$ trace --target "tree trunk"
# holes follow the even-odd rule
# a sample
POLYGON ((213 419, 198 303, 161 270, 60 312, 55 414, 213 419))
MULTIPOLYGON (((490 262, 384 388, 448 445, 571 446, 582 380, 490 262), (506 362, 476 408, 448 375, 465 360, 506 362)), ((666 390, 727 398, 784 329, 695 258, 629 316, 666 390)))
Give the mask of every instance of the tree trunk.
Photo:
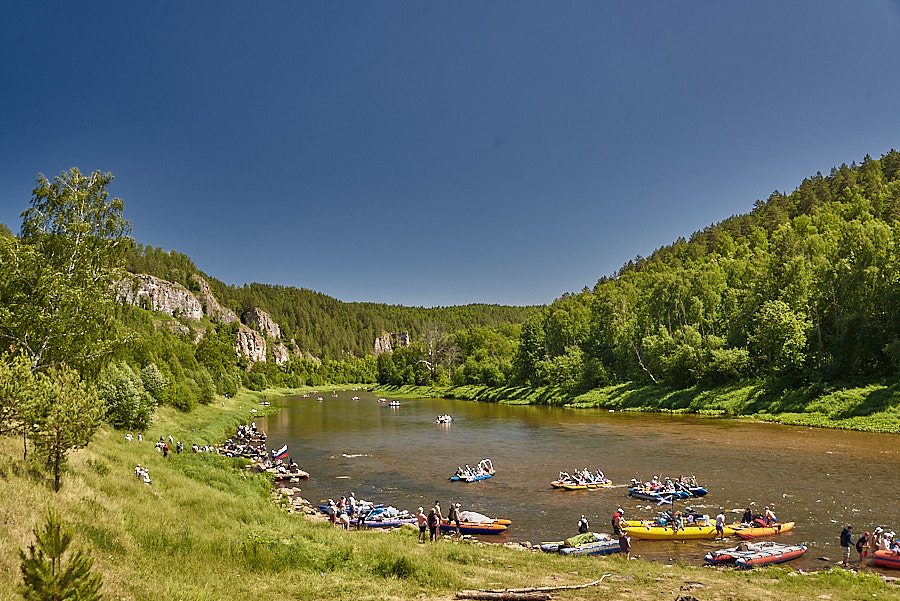
POLYGON ((62 449, 60 440, 61 434, 60 428, 58 426, 56 429, 55 443, 53 451, 54 457, 54 482, 55 492, 58 492, 60 488, 60 469, 62 449))

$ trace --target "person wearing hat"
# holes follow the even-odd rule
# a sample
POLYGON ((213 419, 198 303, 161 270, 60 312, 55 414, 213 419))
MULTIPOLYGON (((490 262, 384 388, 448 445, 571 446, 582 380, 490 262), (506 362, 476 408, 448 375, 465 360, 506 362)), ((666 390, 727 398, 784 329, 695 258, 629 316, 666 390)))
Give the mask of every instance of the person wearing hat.
POLYGON ((843 550, 843 557, 842 566, 849 566, 849 562, 852 542, 852 526, 848 525, 841 531, 840 538, 840 545, 843 550))
POLYGON ((860 556, 860 562, 862 565, 863 558, 868 556, 868 542, 871 534, 867 531, 863 533, 865 534, 860 536, 856 542, 856 548, 860 556))
POLYGON ((878 548, 879 543, 880 535, 883 530, 879 527, 876 527, 873 531, 871 535, 868 540, 868 557, 874 557, 874 553, 878 548))

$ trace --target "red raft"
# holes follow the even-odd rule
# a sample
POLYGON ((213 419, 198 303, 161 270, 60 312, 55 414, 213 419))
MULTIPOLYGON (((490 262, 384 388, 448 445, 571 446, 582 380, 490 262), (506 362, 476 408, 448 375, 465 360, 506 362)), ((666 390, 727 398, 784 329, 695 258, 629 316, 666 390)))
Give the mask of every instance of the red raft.
POLYGON ((896 569, 900 569, 900 554, 895 553, 894 551, 882 550, 875 550, 873 557, 873 563, 877 566, 896 569))
POLYGON ((732 563, 739 567, 748 568, 789 561, 803 555, 808 548, 803 545, 787 545, 766 541, 765 542, 755 543, 742 542, 737 546, 712 552, 706 555, 704 559, 709 563, 718 564, 732 563))

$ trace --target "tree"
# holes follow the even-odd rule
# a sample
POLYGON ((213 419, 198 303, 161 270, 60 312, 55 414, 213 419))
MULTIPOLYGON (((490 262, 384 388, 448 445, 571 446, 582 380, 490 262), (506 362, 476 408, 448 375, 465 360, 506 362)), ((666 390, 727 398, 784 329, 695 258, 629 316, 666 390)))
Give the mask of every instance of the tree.
POLYGON ((118 272, 130 243, 131 224, 122 218, 123 202, 117 198, 110 199, 106 189, 113 176, 96 172, 84 177, 75 167, 49 181, 43 174, 38 177, 29 209, 22 213, 23 221, 20 237, 0 237, 0 339, 5 339, 30 356, 33 371, 44 369, 56 362, 65 362, 82 369, 89 367, 91 360, 108 352, 117 338, 112 318, 115 300, 114 284, 121 276, 118 272))
MULTIPOLYGON (((98 394, 105 407, 106 419, 114 428, 142 430, 146 429, 150 424, 156 401, 146 389, 141 377, 125 361, 106 365, 101 372, 97 385, 98 394)), ((162 378, 157 368, 155 374, 162 378)), ((151 363, 147 366, 155 368, 155 364, 151 363)))
POLYGON ((0 432, 7 430, 21 430, 23 438, 23 458, 27 460, 28 442, 28 434, 34 422, 34 407, 41 394, 39 379, 31 371, 30 359, 22 353, 4 353, 0 358, 0 432))
POLYGON ((37 450, 45 455, 54 475, 54 490, 59 491, 61 469, 68 451, 83 447, 89 442, 100 423, 103 413, 103 407, 93 386, 82 380, 75 370, 65 365, 52 367, 38 376, 44 385, 35 412, 36 431, 34 435, 37 450))
POLYGON ((765 302, 756 314, 754 330, 750 337, 751 346, 756 351, 759 361, 768 375, 776 377, 790 377, 800 373, 805 360, 806 335, 807 323, 803 316, 799 315, 784 302, 779 300, 771 300, 765 302))
POLYGON ((72 542, 73 534, 71 527, 62 520, 57 512, 51 509, 47 512, 43 530, 33 530, 37 545, 29 545, 27 554, 20 549, 19 553, 21 562, 20 567, 24 581, 18 588, 18 592, 28 601, 99 601, 101 597, 102 577, 92 572, 93 561, 80 550, 75 550, 65 563, 63 558, 72 542))

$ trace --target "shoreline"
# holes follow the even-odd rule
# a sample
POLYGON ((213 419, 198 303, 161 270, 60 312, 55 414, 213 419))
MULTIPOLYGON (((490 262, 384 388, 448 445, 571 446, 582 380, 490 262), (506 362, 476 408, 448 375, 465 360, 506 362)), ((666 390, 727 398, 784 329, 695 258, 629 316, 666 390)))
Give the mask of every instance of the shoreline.
POLYGON ((713 418, 754 421, 787 425, 849 430, 875 433, 900 434, 900 401, 900 389, 900 384, 888 380, 850 388, 823 388, 815 386, 785 391, 767 388, 758 382, 714 388, 673 390, 659 386, 616 385, 575 394, 549 388, 536 389, 507 387, 497 388, 482 386, 399 386, 377 385, 370 387, 370 391, 399 398, 444 398, 494 403, 559 406, 575 409, 601 409, 634 412, 682 414, 713 418), (868 409, 869 405, 882 408, 877 411, 868 409), (802 407, 815 409, 800 411, 802 407), (877 406, 872 399, 879 399, 877 406))
POLYGON ((103 597, 142 600, 165 598, 197 599, 228 598, 250 595, 274 601, 337 600, 352 594, 361 599, 451 601, 459 590, 578 585, 612 574, 589 592, 568 591, 559 595, 565 599, 611 598, 627 601, 653 601, 690 593, 704 597, 751 601, 770 596, 814 601, 826 594, 834 601, 896 597, 899 589, 871 573, 834 569, 802 574, 781 565, 748 571, 703 568, 605 556, 576 558, 540 553, 523 553, 500 544, 442 539, 442 544, 420 545, 413 529, 396 529, 388 537, 370 530, 352 535, 310 517, 292 515, 277 506, 272 481, 242 469, 241 461, 207 453, 170 454, 168 458, 155 451, 151 441, 170 434, 187 444, 214 445, 264 411, 258 402, 306 391, 302 389, 278 389, 259 392, 242 391, 232 399, 220 399, 186 414, 169 407, 159 407, 152 426, 143 432, 145 443, 124 440, 125 432, 104 426, 87 447, 71 454, 59 494, 48 493, 46 482, 22 460, 20 440, 0 436, 0 511, 7 525, 0 538, 0 586, 0 601, 17 599, 19 550, 34 540, 33 531, 50 503, 75 529, 75 543, 86 550, 104 579, 103 597), (136 480, 131 471, 136 462, 150 469, 152 486, 136 480))

